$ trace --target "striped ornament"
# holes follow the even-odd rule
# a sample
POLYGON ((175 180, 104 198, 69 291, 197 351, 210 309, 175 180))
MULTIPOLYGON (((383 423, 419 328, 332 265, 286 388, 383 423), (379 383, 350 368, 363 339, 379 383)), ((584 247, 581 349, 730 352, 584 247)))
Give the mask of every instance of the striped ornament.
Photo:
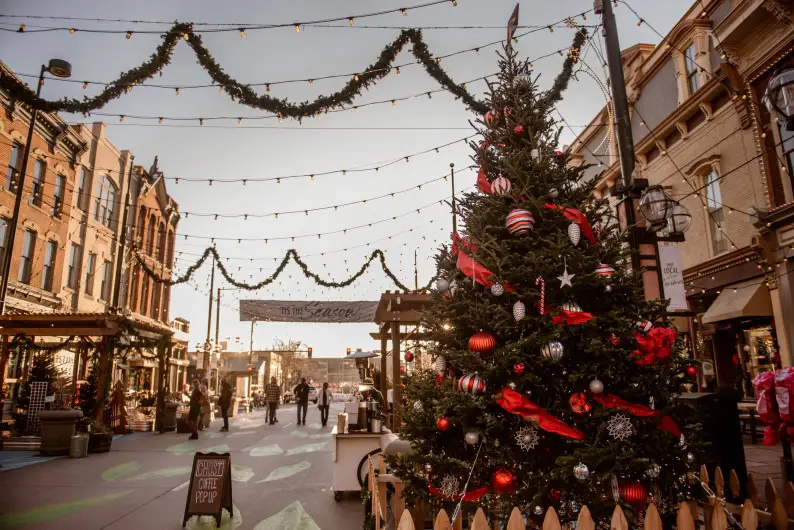
POLYGON ((580 306, 574 302, 567 302, 562 305, 562 309, 566 311, 573 312, 582 312, 582 310, 580 306))
POLYGON ((485 354, 491 353, 496 347, 496 338, 490 333, 486 331, 479 331, 471 336, 468 342, 469 350, 485 354))
POLYGON ((612 276, 615 272, 614 268, 606 264, 600 264, 595 268, 595 273, 600 276, 608 278, 612 276))
POLYGON ((506 218, 506 226, 509 232, 513 235, 522 235, 530 232, 534 228, 535 218, 529 211, 521 209, 513 209, 506 218))
POLYGON ((511 183, 506 177, 500 176, 494 180, 491 184, 491 194, 499 196, 504 196, 510 193, 511 189, 511 183))
POLYGON ((486 387, 485 383, 477 373, 463 376, 459 381, 458 385, 458 389, 463 392, 474 394, 485 392, 486 387))

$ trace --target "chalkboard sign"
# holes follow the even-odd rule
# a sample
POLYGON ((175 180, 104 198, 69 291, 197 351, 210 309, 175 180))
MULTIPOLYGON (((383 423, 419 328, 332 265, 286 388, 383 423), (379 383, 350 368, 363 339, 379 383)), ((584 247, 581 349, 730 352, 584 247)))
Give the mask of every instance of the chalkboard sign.
POLYGON ((214 517, 219 528, 221 524, 222 509, 226 509, 233 516, 231 477, 231 462, 229 453, 195 453, 194 457, 183 522, 183 528, 192 515, 209 515, 214 517))

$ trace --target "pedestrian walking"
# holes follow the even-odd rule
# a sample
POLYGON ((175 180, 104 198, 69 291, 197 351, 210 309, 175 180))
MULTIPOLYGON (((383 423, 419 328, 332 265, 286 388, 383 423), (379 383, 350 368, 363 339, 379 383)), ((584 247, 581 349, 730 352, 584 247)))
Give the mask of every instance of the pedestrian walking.
POLYGON ((201 384, 200 389, 203 395, 203 399, 201 407, 201 420, 200 424, 199 429, 202 430, 209 427, 210 422, 211 404, 207 379, 203 379, 201 384))
POLYGON ((276 378, 272 377, 270 382, 265 389, 265 394, 267 402, 268 412, 267 411, 269 425, 276 423, 276 409, 281 396, 281 388, 276 382, 276 378))
POLYGON ((321 423, 324 428, 327 424, 329 415, 329 410, 333 397, 332 392, 328 389, 329 384, 325 381, 318 397, 318 406, 320 410, 321 419, 321 423))
POLYGON ((221 382, 221 393, 218 402, 223 420, 224 424, 220 431, 225 432, 229 431, 228 415, 228 411, 231 404, 232 396, 231 385, 225 378, 221 382))
POLYGON ((188 422, 192 430, 192 434, 188 439, 193 440, 198 439, 198 425, 201 412, 201 406, 202 394, 200 389, 198 380, 194 379, 191 384, 191 390, 189 410, 188 418, 188 422))
POLYGON ((297 403, 297 421, 298 425, 305 425, 305 421, 308 407, 308 403, 310 387, 306 382, 306 378, 302 378, 300 383, 295 387, 293 392, 297 403))

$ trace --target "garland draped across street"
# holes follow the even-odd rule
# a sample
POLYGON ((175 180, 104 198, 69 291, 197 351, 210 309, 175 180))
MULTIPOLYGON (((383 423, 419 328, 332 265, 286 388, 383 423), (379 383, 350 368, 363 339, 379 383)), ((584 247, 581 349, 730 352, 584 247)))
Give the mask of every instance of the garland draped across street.
MULTIPOLYGON (((171 286, 187 282, 212 254, 215 259, 215 264, 228 282, 238 288, 251 291, 260 289, 274 282, 281 274, 290 260, 294 261, 301 269, 304 275, 320 286, 340 288, 349 286, 365 273, 376 258, 379 259, 383 271, 394 283, 397 287, 405 291, 414 291, 402 283, 389 268, 386 263, 383 251, 379 249, 374 250, 358 271, 346 280, 339 282, 323 280, 319 275, 311 271, 295 249, 289 249, 274 272, 269 276, 255 284, 250 284, 236 280, 229 273, 223 264, 222 260, 215 247, 207 247, 197 261, 188 267, 182 275, 175 279, 164 279, 140 256, 139 249, 134 248, 132 254, 135 260, 147 276, 157 283, 171 286)), ((433 276, 427 284, 415 291, 427 291, 437 278, 433 276)))
POLYGON ((420 30, 404 29, 395 40, 384 48, 377 61, 355 76, 339 91, 329 95, 320 96, 312 102, 294 103, 265 94, 259 95, 247 85, 230 77, 221 67, 203 44, 201 36, 193 32, 193 26, 189 23, 176 23, 165 35, 162 42, 148 61, 124 73, 96 96, 82 100, 65 98, 57 101, 49 101, 39 97, 16 77, 8 75, 0 76, 0 89, 8 91, 10 97, 45 112, 88 113, 103 107, 135 86, 156 75, 170 62, 177 43, 183 39, 191 46, 200 65, 208 72, 214 83, 218 84, 232 99, 250 107, 268 111, 283 117, 298 119, 314 116, 318 113, 350 103, 374 82, 386 76, 392 69, 391 65, 406 45, 412 43, 411 52, 424 67, 428 74, 447 90, 461 99, 473 111, 481 114, 489 110, 484 103, 475 99, 463 86, 455 83, 433 57, 424 41, 420 30))

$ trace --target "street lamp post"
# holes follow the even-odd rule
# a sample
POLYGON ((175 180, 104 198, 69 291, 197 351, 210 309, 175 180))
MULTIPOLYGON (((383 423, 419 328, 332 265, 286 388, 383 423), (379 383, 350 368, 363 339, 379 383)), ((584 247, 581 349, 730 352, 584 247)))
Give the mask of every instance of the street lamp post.
MULTIPOLYGON (((7 295, 13 250, 23 194, 28 162, 38 111, 37 107, 32 107, 26 143, 24 149, 16 190, 16 195, 13 214, 9 221, 7 247, 2 266, 2 279, 0 283, 0 295, 2 299, 0 303, 0 314, 5 314, 7 303, 7 295)), ((52 75, 59 78, 67 78, 71 76, 71 64, 66 61, 58 59, 51 59, 48 65, 42 65, 35 95, 39 98, 44 81, 44 75, 47 71, 52 75)))
POLYGON ((772 115, 784 121, 786 126, 786 131, 794 131, 794 69, 789 68, 776 73, 768 83, 763 99, 764 104, 772 115))

